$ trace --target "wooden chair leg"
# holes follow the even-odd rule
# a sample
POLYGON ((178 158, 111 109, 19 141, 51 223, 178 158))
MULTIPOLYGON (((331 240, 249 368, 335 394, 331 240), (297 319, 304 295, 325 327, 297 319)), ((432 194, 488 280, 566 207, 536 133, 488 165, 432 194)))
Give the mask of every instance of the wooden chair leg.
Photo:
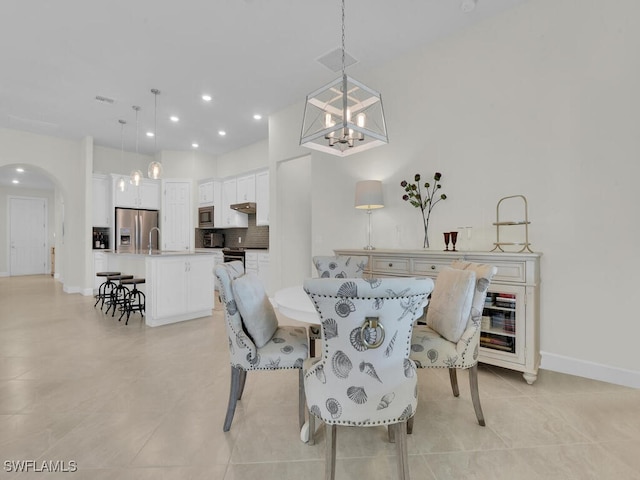
POLYGON ((325 480, 335 480, 336 447, 336 425, 332 425, 326 424, 325 428, 326 436, 326 442, 325 453, 326 457, 325 474, 325 480))
POLYGON ((314 415, 309 412, 308 417, 308 445, 311 446, 315 445, 315 423, 316 419, 314 415))
POLYGON ((397 424, 391 424, 387 426, 388 434, 388 439, 389 443, 396 443, 395 430, 395 425, 397 424))
POLYGON ((459 391, 457 379, 457 372, 456 368, 449 368, 449 371, 450 381, 454 397, 458 397, 459 395, 459 391))
POLYGON ((304 425, 305 421, 305 412, 306 404, 304 384, 304 380, 303 369, 301 368, 298 370, 299 374, 299 404, 298 408, 299 418, 299 427, 301 430, 304 425))
POLYGON ((240 378, 238 395, 237 400, 241 400, 243 393, 246 381, 246 376, 247 372, 244 370, 240 369, 240 378))
POLYGON ((409 467, 408 462, 407 439, 407 427, 406 422, 402 422, 393 425, 396 435, 397 465, 398 463, 398 478, 401 480, 409 480, 409 467))
POLYGON ((474 408, 478 422, 480 426, 485 426, 485 422, 479 396, 477 364, 469 369, 469 381, 471 396, 474 408))
POLYGON ((239 397, 239 393, 241 381, 242 369, 231 366, 231 376, 229 397, 229 401, 224 424, 223 429, 224 432, 229 432, 233 419, 235 411, 237 401, 239 397))
POLYGON ((413 416, 407 420, 407 429, 406 427, 407 434, 412 434, 414 418, 413 416))

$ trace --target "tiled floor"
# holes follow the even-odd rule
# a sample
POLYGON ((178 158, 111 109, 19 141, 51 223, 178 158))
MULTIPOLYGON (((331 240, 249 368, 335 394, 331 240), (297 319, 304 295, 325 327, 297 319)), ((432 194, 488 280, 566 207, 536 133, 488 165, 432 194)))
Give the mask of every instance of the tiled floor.
MULTIPOLYGON (((0 478, 149 479, 271 479, 322 480, 324 467, 324 435, 321 430, 316 447, 300 443, 296 417, 297 379, 295 372, 250 373, 230 433, 221 432, 228 394, 228 354, 221 310, 210 317, 158 328, 145 327, 137 316, 126 326, 94 309, 91 297, 63 294, 59 283, 47 276, 0 278, 0 478), (78 472, 50 474, 7 471, 19 460, 34 460, 41 471, 44 462, 75 462, 78 472)), ((461 397, 453 398, 446 371, 419 371, 420 396, 413 434, 409 438, 411 479, 529 480, 640 479, 640 391, 542 370, 536 384, 528 386, 518 373, 483 366, 480 370, 480 389, 487 427, 477 425, 464 374, 460 374, 461 397)), ((337 479, 396 479, 395 447, 387 442, 386 430, 343 428, 338 431, 337 479)))

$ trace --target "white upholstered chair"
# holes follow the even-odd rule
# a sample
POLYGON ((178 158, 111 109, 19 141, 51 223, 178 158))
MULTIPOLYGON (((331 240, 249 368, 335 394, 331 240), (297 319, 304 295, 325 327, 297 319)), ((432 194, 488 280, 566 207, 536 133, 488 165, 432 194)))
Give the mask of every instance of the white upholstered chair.
POLYGON ((237 401, 241 399, 248 371, 291 369, 297 369, 299 373, 299 426, 303 426, 305 418, 305 406, 302 373, 303 360, 308 357, 308 344, 306 331, 303 327, 279 326, 275 314, 258 276, 251 273, 245 274, 242 262, 234 261, 218 265, 215 269, 220 298, 223 305, 230 357, 231 371, 231 381, 229 399, 223 430, 229 431, 234 415, 237 401))
POLYGON ((322 358, 305 359, 304 380, 309 416, 310 444, 313 440, 315 417, 326 424, 326 465, 325 478, 333 479, 335 475, 336 425, 367 427, 386 426, 395 433, 398 458, 399 478, 408 479, 406 440, 406 421, 414 415, 417 404, 417 376, 414 362, 409 358, 411 334, 414 322, 422 313, 422 308, 434 286, 430 278, 365 279, 327 279, 317 278, 305 280, 304 287, 320 316, 322 332, 322 358))
POLYGON ((362 278, 368 262, 368 256, 313 256, 313 262, 315 267, 320 278, 362 278))
MULTIPOLYGON (((450 380, 454 396, 459 396, 457 377, 457 369, 468 370, 471 396, 478 423, 483 427, 485 423, 479 396, 477 368, 479 349, 481 320, 483 308, 489 285, 498 268, 494 266, 454 260, 450 268, 445 268, 438 275, 430 301, 426 319, 428 325, 415 325, 411 343, 411 358, 418 368, 445 368, 449 370, 450 380)), ((409 422, 409 433, 411 430, 411 422, 409 422)))

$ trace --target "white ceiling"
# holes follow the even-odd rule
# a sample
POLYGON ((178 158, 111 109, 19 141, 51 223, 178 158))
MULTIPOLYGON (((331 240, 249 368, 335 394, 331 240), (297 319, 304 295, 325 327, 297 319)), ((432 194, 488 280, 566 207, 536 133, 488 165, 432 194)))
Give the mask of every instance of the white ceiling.
MULTIPOLYGON (((337 76, 316 59, 341 46, 341 4, 339 0, 197 0, 166 1, 148 0, 2 0, 0 31, 0 126, 76 140, 91 135, 96 145, 121 148, 121 119, 125 119, 124 149, 136 151, 136 123, 133 105, 140 105, 138 137, 139 152, 151 154, 158 150, 189 150, 195 141, 203 152, 218 155, 267 138, 268 115, 305 98, 307 94, 337 76), (154 97, 150 90, 158 88, 157 139, 146 138, 145 131, 154 129, 154 97), (95 101, 97 94, 114 100, 113 105, 95 101), (203 92, 214 96, 208 105, 200 99, 203 92), (264 115, 261 121, 252 120, 254 112, 264 115), (178 115, 181 121, 174 124, 167 117, 178 115), (228 133, 224 138, 216 133, 222 129, 228 133)), ((346 0, 346 50, 359 62, 348 69, 349 74, 366 83, 366 71, 409 51, 519 4, 525 0, 479 0, 474 12, 464 13, 460 7, 462 0, 346 0)))

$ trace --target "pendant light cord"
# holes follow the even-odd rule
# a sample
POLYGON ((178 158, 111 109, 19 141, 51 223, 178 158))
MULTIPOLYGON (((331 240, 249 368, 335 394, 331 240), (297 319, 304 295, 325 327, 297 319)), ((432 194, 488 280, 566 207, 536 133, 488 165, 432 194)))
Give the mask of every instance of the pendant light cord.
POLYGON ((158 92, 159 91, 155 90, 153 91, 154 95, 154 154, 157 153, 157 102, 158 92))
POLYGON ((140 108, 139 106, 132 106, 136 113, 136 155, 138 155, 138 145, 139 137, 138 132, 139 134, 138 127, 139 129, 138 115, 140 108))

